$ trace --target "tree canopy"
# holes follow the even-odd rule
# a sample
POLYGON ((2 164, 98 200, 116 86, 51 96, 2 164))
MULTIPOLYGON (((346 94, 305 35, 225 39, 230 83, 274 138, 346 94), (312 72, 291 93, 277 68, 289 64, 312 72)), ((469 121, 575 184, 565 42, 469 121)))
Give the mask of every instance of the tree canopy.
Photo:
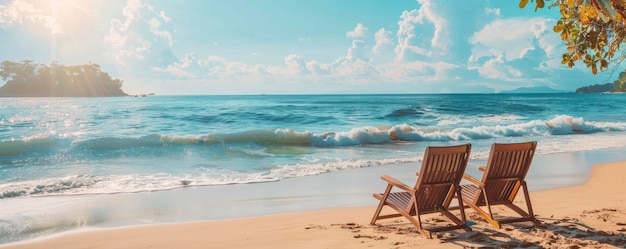
POLYGON ((620 73, 618 79, 613 82, 613 87, 615 92, 626 92, 626 71, 620 73))
POLYGON ((98 64, 90 63, 81 65, 69 66, 62 65, 54 62, 49 65, 41 64, 36 64, 29 60, 25 60, 20 62, 10 61, 3 61, 0 65, 0 78, 7 83, 0 88, 0 96, 21 97, 85 97, 108 96, 123 96, 127 95, 121 89, 123 81, 115 78, 111 78, 109 74, 101 71, 98 64))
MULTIPOLYGON (((620 45, 626 41, 626 0, 530 0, 535 2, 535 11, 546 6, 549 8, 559 8, 561 17, 553 28, 554 32, 560 33, 560 37, 565 43, 567 50, 562 56, 562 64, 567 64, 571 69, 577 61, 582 61, 595 74, 608 68, 610 63, 620 64, 624 59, 624 53, 619 51, 620 45)), ((520 0, 519 5, 520 8, 524 8, 528 5, 529 0, 520 0)))
POLYGON ((614 90, 613 83, 608 83, 604 84, 597 84, 586 86, 581 87, 576 89, 576 93, 596 93, 613 92, 614 90))

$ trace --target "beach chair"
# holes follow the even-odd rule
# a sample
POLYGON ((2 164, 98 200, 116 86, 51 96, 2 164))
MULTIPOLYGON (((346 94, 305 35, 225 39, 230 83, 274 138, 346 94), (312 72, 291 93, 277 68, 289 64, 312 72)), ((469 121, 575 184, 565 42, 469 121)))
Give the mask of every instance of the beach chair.
POLYGON ((380 201, 371 222, 372 226, 377 220, 403 216, 411 222, 425 237, 432 239, 432 233, 435 232, 459 229, 471 230, 467 225, 464 210, 460 208, 460 219, 447 210, 456 195, 460 207, 463 206, 459 185, 468 161, 471 148, 471 144, 457 146, 441 147, 427 147, 424 155, 422 164, 415 187, 410 187, 387 175, 380 176, 388 183, 384 193, 372 195, 380 201), (455 225, 423 227, 420 215, 440 212, 454 223, 455 225), (379 215, 384 206, 388 206, 394 209, 397 213, 385 215, 379 215), (393 186, 403 191, 392 192, 393 186))
POLYGON ((465 204, 473 209, 493 226, 500 229, 502 224, 526 221, 531 221, 536 222, 532 208, 525 179, 533 158, 536 148, 537 142, 528 142, 524 143, 504 144, 493 143, 486 167, 479 167, 479 170, 484 172, 481 181, 466 174, 462 177, 474 184, 468 185, 462 185, 462 198, 465 204), (512 217, 508 217, 495 219, 492 213, 492 206, 496 205, 504 205, 511 209, 520 215, 520 218, 512 217), (524 194, 527 211, 525 211, 513 203, 521 186, 524 194), (487 211, 480 208, 485 205, 487 211))

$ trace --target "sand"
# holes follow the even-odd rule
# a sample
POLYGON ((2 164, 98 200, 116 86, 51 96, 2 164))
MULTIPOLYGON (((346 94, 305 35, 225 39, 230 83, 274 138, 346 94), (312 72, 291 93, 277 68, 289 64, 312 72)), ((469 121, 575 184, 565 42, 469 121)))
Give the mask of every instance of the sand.
MULTIPOLYGON (((427 239, 420 234, 405 220, 401 218, 380 221, 375 225, 368 225, 376 206, 330 209, 225 220, 140 226, 106 229, 88 229, 59 234, 51 237, 0 246, 1 249, 16 248, 317 248, 471 248, 626 248, 626 161, 595 165, 590 178, 586 183, 576 186, 531 192, 531 202, 540 224, 525 222, 505 225, 500 229, 492 228, 474 212, 467 208, 468 220, 476 223, 470 233, 462 230, 438 233, 435 239, 427 239)), ((436 223, 441 220, 438 214, 426 216, 425 222, 436 223)), ((495 208, 494 212, 503 215, 512 214, 503 208, 495 208)), ((523 199, 518 198, 523 207, 523 199)))

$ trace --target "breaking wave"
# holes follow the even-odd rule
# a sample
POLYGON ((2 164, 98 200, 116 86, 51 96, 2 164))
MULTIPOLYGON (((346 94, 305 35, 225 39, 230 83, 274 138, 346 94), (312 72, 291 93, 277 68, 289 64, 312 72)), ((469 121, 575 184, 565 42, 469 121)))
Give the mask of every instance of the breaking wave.
POLYGON ((600 133, 605 132, 626 131, 626 123, 620 122, 592 122, 566 115, 560 115, 548 120, 535 120, 519 123, 504 125, 486 125, 463 128, 451 128, 421 127, 402 124, 391 126, 369 126, 354 128, 347 131, 332 131, 317 133, 306 131, 297 131, 289 129, 263 130, 254 130, 231 133, 184 136, 163 135, 157 134, 138 137, 107 137, 82 140, 68 140, 71 138, 42 137, 19 140, 12 139, 0 141, 0 156, 18 156, 31 153, 64 150, 120 150, 138 148, 195 145, 209 146, 215 144, 256 143, 263 145, 270 145, 330 147, 391 143, 399 141, 460 141, 506 137, 541 136, 600 133))

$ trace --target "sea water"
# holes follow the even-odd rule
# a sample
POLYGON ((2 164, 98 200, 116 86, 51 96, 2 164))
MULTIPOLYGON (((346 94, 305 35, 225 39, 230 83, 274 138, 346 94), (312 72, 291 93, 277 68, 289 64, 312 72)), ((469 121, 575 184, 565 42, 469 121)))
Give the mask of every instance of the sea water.
MULTIPOLYGON (((623 149, 626 145, 626 94, 435 94, 413 95, 266 95, 232 96, 169 96, 90 98, 0 98, 0 208, 8 200, 23 200, 24 205, 36 205, 54 197, 90 198, 98 195, 174 190, 191 186, 222 187, 249 183, 276 184, 287 179, 338 172, 350 169, 360 170, 404 163, 420 163, 426 146, 441 146, 472 143, 471 164, 486 161, 492 143, 538 141, 537 157, 589 151, 612 151, 602 155, 604 161, 624 160, 623 149)), ((567 175, 567 165, 542 165, 541 172, 530 177, 567 175)), ((5 231, 13 231, 10 241, 27 228, 14 232, 10 226, 22 222, 17 219, 7 223, 5 231)))
POLYGON ((537 154, 546 154, 626 146, 626 95, 570 94, 477 94, 473 95, 302 95, 214 96, 169 96, 98 98, 0 98, 0 198, 51 195, 101 194, 163 190, 183 187, 279 181, 286 178, 318 174, 352 168, 371 167, 389 164, 420 161, 425 147, 473 143, 472 159, 486 159, 492 142, 511 142, 538 141, 537 154))

